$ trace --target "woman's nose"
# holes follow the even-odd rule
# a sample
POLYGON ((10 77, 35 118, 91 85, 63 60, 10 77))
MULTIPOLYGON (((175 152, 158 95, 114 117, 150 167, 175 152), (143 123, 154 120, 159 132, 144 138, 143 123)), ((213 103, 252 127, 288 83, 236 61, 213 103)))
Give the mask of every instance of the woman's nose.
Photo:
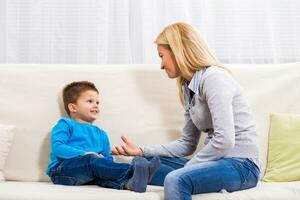
POLYGON ((165 67, 163 62, 162 61, 160 68, 163 70, 165 67))

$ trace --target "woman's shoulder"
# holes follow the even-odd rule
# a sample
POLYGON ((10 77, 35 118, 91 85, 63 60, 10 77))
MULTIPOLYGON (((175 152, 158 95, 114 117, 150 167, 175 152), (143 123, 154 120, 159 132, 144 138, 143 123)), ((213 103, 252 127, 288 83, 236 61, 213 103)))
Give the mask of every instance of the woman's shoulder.
POLYGON ((216 66, 210 66, 212 67, 207 67, 203 73, 200 84, 200 87, 203 93, 206 90, 216 89, 221 90, 224 88, 228 90, 230 89, 234 90, 236 89, 238 85, 234 79, 233 78, 229 71, 224 68, 216 66))
POLYGON ((231 74, 230 75, 230 71, 225 68, 216 66, 212 66, 205 68, 202 75, 202 79, 201 83, 207 82, 211 83, 218 82, 230 81, 230 82, 234 81, 234 80, 231 74))
POLYGON ((229 72, 226 68, 217 66, 208 66, 210 67, 206 67, 203 72, 203 77, 211 76, 216 75, 224 76, 225 74, 226 76, 230 73, 229 72))

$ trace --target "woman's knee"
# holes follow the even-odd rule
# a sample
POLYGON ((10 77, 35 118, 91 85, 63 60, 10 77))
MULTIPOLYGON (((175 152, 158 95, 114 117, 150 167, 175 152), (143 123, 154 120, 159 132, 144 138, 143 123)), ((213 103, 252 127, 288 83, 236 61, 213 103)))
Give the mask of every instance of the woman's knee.
POLYGON ((188 178, 184 175, 186 174, 181 174, 177 172, 179 170, 177 170, 170 172, 166 177, 164 183, 164 187, 172 187, 185 188, 190 186, 189 181, 185 179, 187 179, 188 178))
POLYGON ((176 176, 174 172, 175 171, 171 172, 168 174, 167 175, 165 178, 164 183, 164 187, 169 187, 171 185, 177 184, 178 180, 178 176, 177 178, 176 176))
POLYGON ((190 185, 186 179, 185 181, 186 176, 183 174, 182 174, 176 170, 172 172, 171 172, 167 175, 165 179, 164 186, 165 199, 171 200, 176 199, 189 199, 191 195, 192 186, 191 188, 190 185))

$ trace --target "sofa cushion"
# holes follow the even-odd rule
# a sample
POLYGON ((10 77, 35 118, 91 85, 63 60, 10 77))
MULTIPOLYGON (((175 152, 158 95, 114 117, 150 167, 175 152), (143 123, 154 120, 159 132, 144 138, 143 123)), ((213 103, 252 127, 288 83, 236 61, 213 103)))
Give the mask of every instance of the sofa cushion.
MULTIPOLYGON (((156 186, 148 186, 146 193, 137 193, 129 191, 103 188, 96 186, 71 186, 55 185, 49 182, 27 182, 8 181, 0 183, 1 192, 0 193, 0 199, 19 200, 23 200, 26 198, 30 198, 30 200, 83 200, 127 200, 163 200, 163 188, 156 186), (13 191, 19 191, 17 192, 11 192, 13 191)), ((193 200, 267 200, 280 200, 284 199, 293 200, 299 200, 300 194, 300 181, 298 182, 276 183, 270 183, 260 182, 256 188, 230 193, 213 193, 193 195, 193 200)))
POLYGON ((264 176, 263 181, 271 182, 272 181, 284 182, 285 181, 300 181, 300 119, 300 115, 284 114, 271 114, 270 118, 271 118, 270 126, 269 141, 268 160, 266 173, 264 176))
POLYGON ((119 190, 103 188, 93 185, 77 186, 73 186, 55 185, 49 182, 23 182, 8 181, 0 183, 1 192, 0 193, 0 199, 11 200, 22 200, 26 199, 35 200, 159 200, 160 198, 158 194, 154 192, 138 193, 126 190, 119 190), (11 192, 15 190, 17 192, 11 192))
POLYGON ((5 180, 3 172, 5 164, 6 159, 10 150, 11 145, 13 141, 13 126, 9 126, 0 124, 0 182, 5 180))
POLYGON ((258 186, 255 188, 240 191, 229 193, 212 193, 195 195, 193 196, 193 200, 299 200, 300 198, 300 181, 298 182, 293 182, 275 183, 271 183, 259 182, 258 186))

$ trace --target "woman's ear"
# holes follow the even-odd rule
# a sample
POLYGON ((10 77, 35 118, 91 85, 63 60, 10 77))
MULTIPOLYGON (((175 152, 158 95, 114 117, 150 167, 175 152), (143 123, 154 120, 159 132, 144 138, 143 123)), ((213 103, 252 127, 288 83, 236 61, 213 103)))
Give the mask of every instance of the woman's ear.
POLYGON ((71 114, 72 113, 76 113, 77 111, 77 109, 76 104, 72 103, 70 103, 68 104, 68 108, 71 114))

